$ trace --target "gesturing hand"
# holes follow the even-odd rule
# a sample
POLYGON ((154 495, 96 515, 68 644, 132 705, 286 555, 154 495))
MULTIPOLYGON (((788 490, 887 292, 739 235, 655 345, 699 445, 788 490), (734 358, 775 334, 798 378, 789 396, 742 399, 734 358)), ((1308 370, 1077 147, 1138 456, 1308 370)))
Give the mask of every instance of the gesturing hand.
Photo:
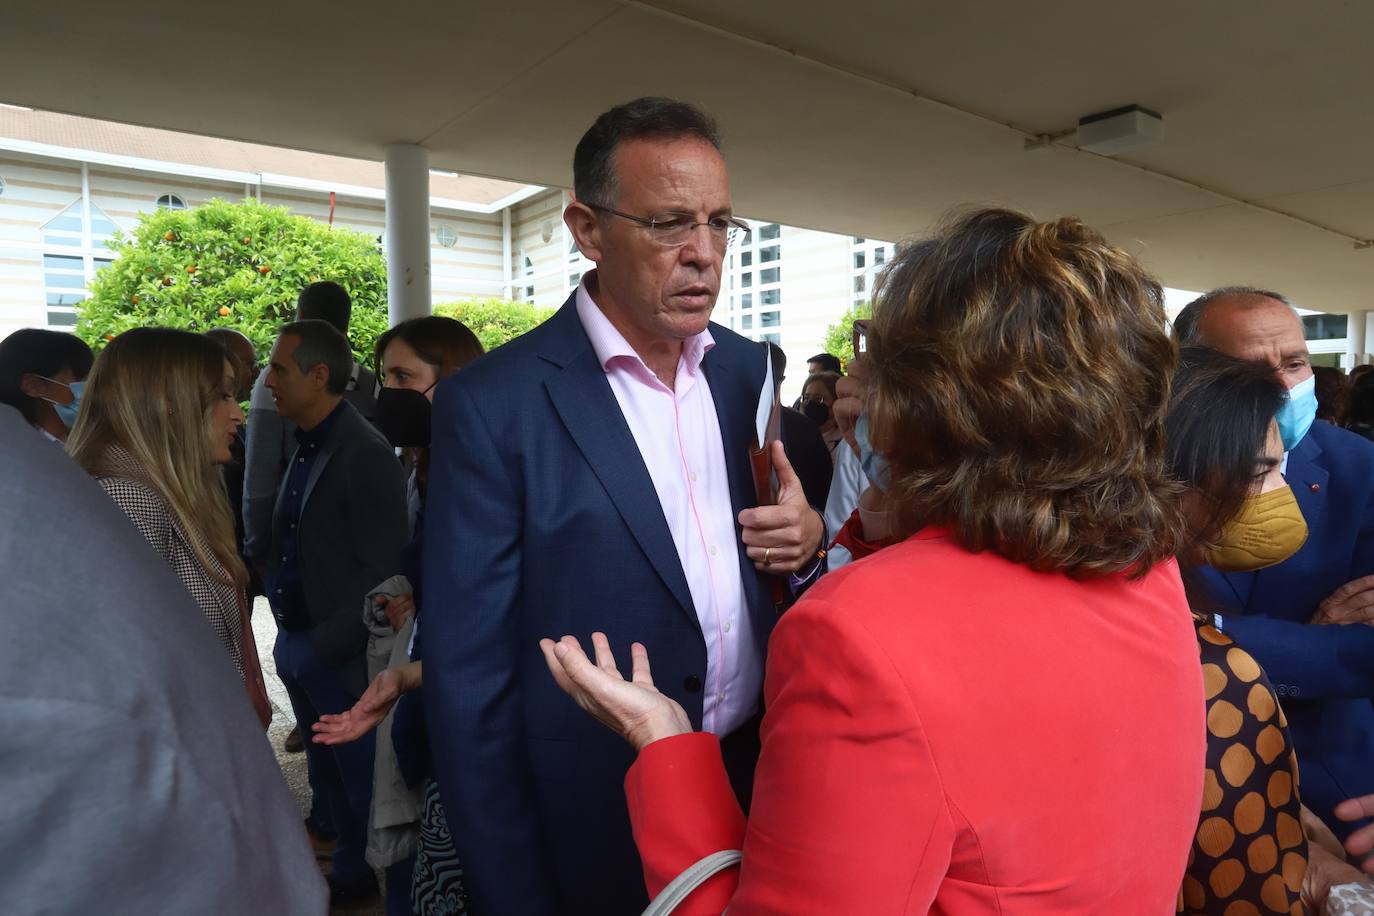
POLYGON ((821 545, 824 523, 808 502, 801 483, 787 458, 781 441, 774 441, 770 455, 780 486, 777 505, 743 510, 738 519, 743 529, 742 539, 747 549, 747 554, 760 571, 778 574, 794 573, 811 560, 821 545))
POLYGON ((398 631, 404 627, 408 619, 414 612, 415 608, 412 595, 401 595, 389 598, 383 595, 377 595, 374 600, 377 606, 382 608, 392 628, 398 631))
MULTIPOLYGON (((1353 821, 1368 817, 1374 817, 1374 794, 1342 801, 1334 810, 1335 816, 1344 821, 1353 821)), ((1374 849, 1374 824, 1355 831, 1346 839, 1345 849, 1354 856, 1363 856, 1374 849)), ((1374 874, 1374 855, 1364 860, 1362 866, 1366 872, 1374 874)))
POLYGON ((627 740, 637 751, 656 740, 693 731, 688 716, 677 702, 657 691, 653 683, 646 648, 638 642, 631 644, 632 678, 627 682, 617 669, 606 635, 596 631, 591 636, 597 663, 592 664, 575 637, 569 635, 556 642, 545 637, 539 643, 550 671, 559 687, 582 708, 603 724, 627 740))
POLYGON ((394 705, 404 691, 403 678, 395 668, 381 671, 352 708, 341 714, 323 714, 313 727, 313 742, 327 745, 335 745, 351 742, 358 739, 377 726, 394 705))

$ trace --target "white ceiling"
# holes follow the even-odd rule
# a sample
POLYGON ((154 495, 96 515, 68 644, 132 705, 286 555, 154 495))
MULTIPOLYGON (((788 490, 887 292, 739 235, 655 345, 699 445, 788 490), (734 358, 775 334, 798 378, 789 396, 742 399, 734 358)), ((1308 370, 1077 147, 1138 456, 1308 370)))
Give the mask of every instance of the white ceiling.
POLYGON ((436 167, 539 184, 569 186, 572 146, 593 117, 611 104, 650 92, 693 100, 718 116, 725 134, 737 210, 752 217, 877 238, 917 235, 952 208, 981 202, 1018 206, 1042 217, 1077 214, 1140 254, 1170 286, 1198 289, 1235 282, 1275 286, 1312 309, 1374 309, 1374 249, 1356 250, 1355 239, 1374 238, 1374 5, 1356 0, 1220 0, 1116 4, 1082 0, 946 3, 863 0, 659 0, 655 3, 566 0, 304 4, 243 0, 233 5, 68 1, 59 15, 40 3, 8 9, 0 44, 0 99, 50 110, 377 160, 388 142, 422 142, 436 167), (1028 154, 1025 136, 1067 130, 1083 115, 1132 103, 1163 113, 1166 136, 1158 146, 1113 160, 1062 145, 1028 154))

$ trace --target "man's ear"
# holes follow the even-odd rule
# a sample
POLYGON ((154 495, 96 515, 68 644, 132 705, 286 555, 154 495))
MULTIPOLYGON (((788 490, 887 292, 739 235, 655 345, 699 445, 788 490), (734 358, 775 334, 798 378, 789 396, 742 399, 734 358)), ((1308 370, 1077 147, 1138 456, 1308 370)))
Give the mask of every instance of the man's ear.
POLYGON ((312 367, 309 374, 314 388, 318 391, 326 391, 329 384, 329 370, 326 364, 321 363, 312 367))
POLYGON ((31 398, 43 398, 48 390, 48 382, 36 374, 30 373, 25 373, 21 375, 20 385, 22 393, 31 398))
POLYGON ((573 199, 564 211, 563 218, 581 253, 590 261, 599 262, 602 257, 601 223, 595 211, 573 199))

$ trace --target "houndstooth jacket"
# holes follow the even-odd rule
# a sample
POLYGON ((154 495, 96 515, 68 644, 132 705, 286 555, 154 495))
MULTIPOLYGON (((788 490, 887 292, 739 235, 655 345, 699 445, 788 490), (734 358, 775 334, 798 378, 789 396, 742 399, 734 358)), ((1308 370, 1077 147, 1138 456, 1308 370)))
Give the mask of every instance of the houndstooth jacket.
POLYGON ((110 465, 130 467, 129 475, 96 477, 96 481, 131 520, 145 538, 170 566, 199 606, 231 658, 241 678, 244 674, 241 603, 244 599, 238 586, 232 583, 227 572, 212 555, 213 570, 207 571, 198 558, 192 546, 192 538, 200 535, 186 531, 163 498, 145 482, 137 478, 134 459, 121 449, 111 449, 110 465))

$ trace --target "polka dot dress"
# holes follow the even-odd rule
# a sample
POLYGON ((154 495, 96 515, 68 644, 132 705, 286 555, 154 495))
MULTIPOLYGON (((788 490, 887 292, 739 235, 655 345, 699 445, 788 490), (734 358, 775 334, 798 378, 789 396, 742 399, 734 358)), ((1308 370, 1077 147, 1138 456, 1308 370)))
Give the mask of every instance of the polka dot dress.
POLYGON ((1299 895, 1307 867, 1307 842, 1300 823, 1297 763, 1284 715, 1269 681, 1253 658, 1210 624, 1198 622, 1197 629, 1206 696, 1208 740, 1202 811, 1179 900, 1179 913, 1224 916, 1259 916, 1263 914, 1305 914, 1299 895))

